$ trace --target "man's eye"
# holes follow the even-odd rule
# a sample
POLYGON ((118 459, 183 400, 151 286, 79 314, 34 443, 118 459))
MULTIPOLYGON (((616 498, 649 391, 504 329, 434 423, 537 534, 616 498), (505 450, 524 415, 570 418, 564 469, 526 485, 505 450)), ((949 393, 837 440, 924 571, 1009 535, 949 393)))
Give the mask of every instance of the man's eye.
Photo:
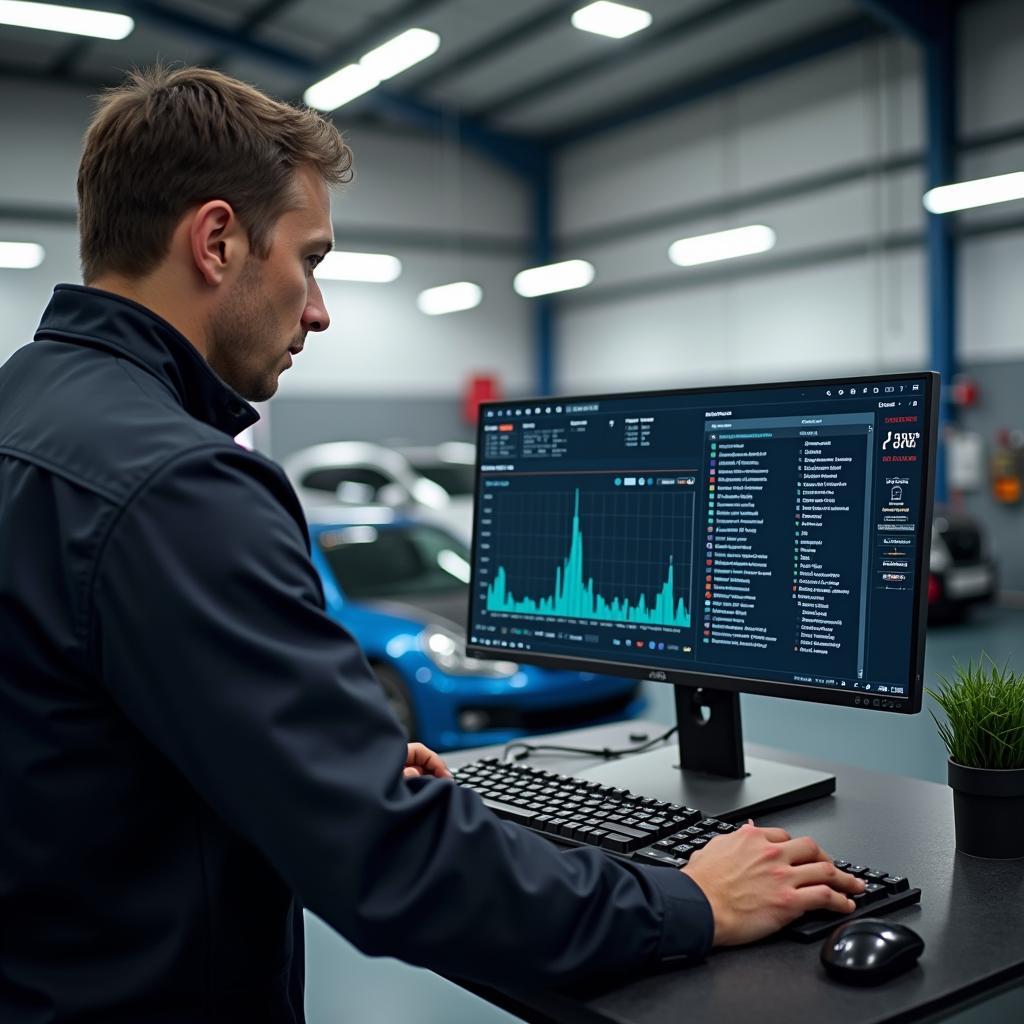
POLYGON ((323 257, 319 255, 314 255, 307 258, 307 261, 311 272, 323 261, 323 257))

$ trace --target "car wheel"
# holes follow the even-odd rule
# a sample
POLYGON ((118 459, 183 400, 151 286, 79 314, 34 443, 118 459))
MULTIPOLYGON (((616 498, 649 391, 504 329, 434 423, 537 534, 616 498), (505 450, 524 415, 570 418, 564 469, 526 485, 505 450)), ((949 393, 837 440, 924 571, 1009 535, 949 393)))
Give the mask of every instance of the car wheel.
POLYGON ((416 718, 408 688, 398 672, 389 666, 381 664, 373 664, 372 668, 383 688, 389 705, 410 740, 415 739, 417 734, 416 718))

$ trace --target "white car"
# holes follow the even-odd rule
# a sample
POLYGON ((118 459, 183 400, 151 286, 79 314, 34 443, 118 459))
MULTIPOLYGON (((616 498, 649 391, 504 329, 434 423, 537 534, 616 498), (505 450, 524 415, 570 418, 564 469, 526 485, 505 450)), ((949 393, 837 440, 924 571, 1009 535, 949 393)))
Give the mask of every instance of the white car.
MULTIPOLYGON (((310 508, 341 505, 358 506, 379 505, 407 511, 416 511, 448 526, 459 538, 468 543, 472 524, 472 490, 467 494, 452 495, 429 473, 419 471, 405 455, 393 449, 372 442, 346 441, 318 444, 294 453, 283 461, 282 465, 304 506, 310 508)), ((432 449, 422 448, 408 449, 414 456, 423 458, 423 465, 439 473, 448 469, 466 471, 465 451, 443 445, 432 449), (428 453, 436 454, 444 449, 461 459, 454 461, 441 457, 431 458, 428 453)))
POLYGON ((473 510, 476 470, 476 445, 464 442, 447 442, 432 446, 400 447, 396 449, 404 456, 418 473, 442 487, 448 495, 449 501, 444 514, 449 525, 468 544, 472 529, 473 510))

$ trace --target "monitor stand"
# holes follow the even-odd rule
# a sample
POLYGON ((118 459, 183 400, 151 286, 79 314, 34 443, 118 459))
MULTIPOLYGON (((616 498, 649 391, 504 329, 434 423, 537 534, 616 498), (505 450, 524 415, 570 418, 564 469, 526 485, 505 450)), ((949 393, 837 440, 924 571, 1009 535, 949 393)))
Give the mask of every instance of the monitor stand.
POLYGON ((744 758, 739 694, 733 692, 676 685, 675 698, 679 742, 645 753, 627 756, 606 765, 577 773, 581 777, 703 811, 706 815, 734 822, 834 793, 836 777, 818 771, 757 758, 744 758))

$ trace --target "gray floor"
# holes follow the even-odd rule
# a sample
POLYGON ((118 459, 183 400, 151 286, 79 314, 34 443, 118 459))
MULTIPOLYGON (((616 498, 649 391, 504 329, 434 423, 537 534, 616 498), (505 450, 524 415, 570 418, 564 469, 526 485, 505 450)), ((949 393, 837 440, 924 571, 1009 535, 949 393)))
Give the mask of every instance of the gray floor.
MULTIPOLYGON (((390 960, 373 960, 362 956, 318 920, 307 916, 307 1012, 309 1024, 369 1024, 407 1019, 426 1024, 509 1024, 517 1020, 431 974, 390 960)), ((862 712, 807 703, 743 696, 744 738, 798 752, 944 783, 946 754, 927 709, 934 706, 927 697, 923 714, 909 717, 862 712)), ((977 659, 984 651, 999 662, 1024 669, 1024 611, 996 608, 977 613, 966 623, 935 627, 929 631, 926 662, 926 685, 933 686, 939 675, 951 673, 955 660, 977 659)), ((949 1018, 957 1024, 995 1024, 1024 1020, 1024 988, 1020 987, 949 1018)), ((668 686, 648 684, 650 705, 647 717, 669 724, 675 721, 672 693, 668 686)))

